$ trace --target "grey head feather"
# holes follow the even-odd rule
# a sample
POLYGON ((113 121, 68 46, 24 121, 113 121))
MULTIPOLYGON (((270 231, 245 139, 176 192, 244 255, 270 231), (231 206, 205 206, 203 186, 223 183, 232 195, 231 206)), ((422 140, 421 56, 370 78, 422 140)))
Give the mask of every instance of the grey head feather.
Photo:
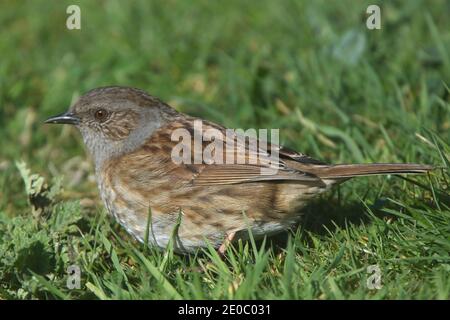
POLYGON ((142 146, 156 130, 180 114, 175 110, 163 102, 139 89, 115 86, 98 88, 90 91, 83 96, 71 107, 71 111, 80 117, 81 121, 77 126, 81 134, 85 144, 94 161, 97 173, 107 161, 133 151, 142 146), (136 115, 135 119, 136 121, 130 131, 126 136, 119 139, 113 139, 98 128, 108 129, 107 126, 115 126, 114 121, 98 124, 93 120, 92 113, 98 109, 103 109, 112 114, 117 113, 123 114, 132 113, 136 115))

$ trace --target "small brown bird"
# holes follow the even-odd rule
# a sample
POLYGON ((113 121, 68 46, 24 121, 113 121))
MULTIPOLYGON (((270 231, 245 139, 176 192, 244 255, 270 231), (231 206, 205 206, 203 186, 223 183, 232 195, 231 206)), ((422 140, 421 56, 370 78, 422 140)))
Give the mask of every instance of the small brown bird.
POLYGON ((94 89, 83 96, 65 113, 49 118, 46 123, 74 124, 80 131, 84 141, 95 162, 96 176, 101 196, 107 209, 129 233, 143 243, 147 233, 149 243, 160 248, 166 247, 175 231, 175 250, 182 253, 190 252, 209 243, 223 253, 227 244, 234 239, 247 237, 249 228, 255 238, 276 233, 286 229, 299 221, 302 207, 313 197, 336 185, 356 176, 398 173, 422 173, 432 170, 431 166, 416 164, 350 164, 330 165, 277 145, 269 145, 270 152, 252 147, 251 140, 241 140, 238 135, 226 135, 226 128, 204 120, 199 133, 194 124, 197 119, 178 112, 165 103, 141 90, 127 87, 114 86, 94 89), (218 161, 213 162, 202 159, 211 139, 204 139, 212 132, 216 132, 215 141, 227 146, 230 141, 234 143, 234 148, 224 148, 222 155, 216 150, 210 154, 218 161), (173 135, 176 131, 190 134, 189 140, 174 139, 173 135), (188 158, 185 154, 181 163, 176 156, 180 150, 188 152, 188 158), (244 156, 244 161, 221 161, 229 158, 244 156), (278 154, 279 160, 275 164, 271 159, 272 154, 278 154), (196 147, 195 136, 200 137, 200 148, 196 147), (217 137, 217 132, 222 133, 222 137, 217 137))

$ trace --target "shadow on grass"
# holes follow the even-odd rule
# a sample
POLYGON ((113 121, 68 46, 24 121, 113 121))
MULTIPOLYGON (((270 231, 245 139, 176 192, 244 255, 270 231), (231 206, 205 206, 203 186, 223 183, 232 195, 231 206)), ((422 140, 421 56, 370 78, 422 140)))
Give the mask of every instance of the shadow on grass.
POLYGON ((329 199, 325 200, 318 200, 313 202, 305 207, 303 220, 300 227, 304 229, 305 231, 314 233, 320 235, 328 234, 329 231, 333 232, 337 227, 344 228, 349 224, 359 225, 361 224, 370 222, 370 218, 367 214, 367 208, 360 202, 355 201, 344 204, 335 199, 329 199))
MULTIPOLYGON (((305 237, 307 242, 309 242, 309 238, 308 234, 311 233, 320 236, 325 236, 333 232, 338 228, 345 228, 350 224, 354 225, 371 224, 371 217, 368 215, 366 206, 359 201, 354 201, 346 203, 342 203, 338 199, 332 198, 323 198, 315 200, 309 204, 302 210, 303 216, 300 222, 289 231, 283 232, 270 237, 266 246, 272 246, 276 253, 285 248, 286 248, 289 235, 295 233, 299 228, 303 231, 301 237, 305 237)), ((388 215, 382 211, 387 201, 383 199, 378 199, 373 205, 369 207, 373 214, 380 218, 388 215)))

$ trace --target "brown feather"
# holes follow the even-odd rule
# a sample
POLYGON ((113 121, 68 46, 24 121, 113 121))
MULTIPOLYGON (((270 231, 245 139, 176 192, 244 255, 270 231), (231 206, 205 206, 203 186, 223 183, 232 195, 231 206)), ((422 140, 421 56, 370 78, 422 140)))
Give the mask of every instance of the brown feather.
POLYGON ((379 163, 372 164, 347 164, 319 166, 313 166, 309 171, 323 179, 348 178, 358 176, 360 176, 390 174, 411 173, 425 173, 433 169, 433 167, 428 165, 414 164, 401 164, 379 163))
POLYGON ((255 143, 255 137, 248 139, 219 125, 203 120, 199 129, 194 123, 197 119, 179 113, 158 99, 138 89, 122 87, 106 87, 93 90, 82 97, 63 115, 50 118, 50 123, 66 123, 77 124, 95 161, 97 178, 101 196, 108 210, 127 231, 142 242, 148 239, 149 243, 161 248, 167 247, 175 235, 174 250, 181 252, 191 252, 200 247, 207 247, 208 243, 220 248, 223 240, 236 233, 245 239, 250 229, 254 238, 260 238, 289 228, 300 221, 303 208, 311 198, 352 177, 376 174, 403 173, 422 173, 432 170, 431 166, 412 164, 377 164, 329 165, 306 155, 275 144, 255 143), (108 117, 103 121, 94 118, 99 106, 107 109, 108 117), (193 135, 202 139, 194 142, 193 135), (226 141, 226 148, 220 152, 226 141))

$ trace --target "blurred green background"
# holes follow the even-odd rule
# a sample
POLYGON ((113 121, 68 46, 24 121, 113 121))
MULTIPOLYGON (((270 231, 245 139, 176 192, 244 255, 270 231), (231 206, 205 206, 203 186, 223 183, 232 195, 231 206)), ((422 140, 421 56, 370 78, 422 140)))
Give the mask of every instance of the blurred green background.
MULTIPOLYGON (((233 128, 279 128, 282 143, 316 158, 331 162, 419 162, 445 166, 445 152, 437 152, 431 133, 447 144, 450 138, 450 1, 2 1, 0 4, 0 219, 28 216, 28 205, 21 176, 14 161, 24 160, 33 171, 47 177, 64 176, 62 199, 80 199, 84 208, 100 208, 92 167, 84 151, 79 134, 73 128, 42 125, 45 118, 65 110, 83 92, 103 85, 135 86, 159 97, 180 111, 212 120, 233 128), (381 30, 368 30, 366 9, 370 3, 381 6, 381 30), (68 30, 66 9, 72 3, 81 6, 81 30, 68 30)), ((401 182, 389 182, 380 186, 381 178, 363 179, 343 193, 350 199, 365 197, 375 199, 384 192, 393 197, 407 197, 401 182), (398 188, 389 188, 389 183, 394 183, 398 188)), ((449 189, 442 179, 436 185, 445 193, 449 189)))
POLYGON ((445 85, 450 77, 448 1, 400 1, 378 2, 382 11, 382 30, 367 30, 365 22, 367 17, 365 10, 372 1, 225 1, 221 2, 209 1, 84 1, 13 1, 2 2, 0 16, 2 35, 0 39, 0 133, 2 140, 0 155, 0 181, 3 185, 0 206, 8 206, 8 200, 21 188, 8 173, 12 159, 24 159, 41 173, 53 169, 60 173, 62 164, 83 153, 79 137, 73 129, 44 127, 41 122, 48 116, 64 111, 76 97, 90 89, 105 85, 117 84, 142 88, 170 103, 179 110, 216 121, 231 127, 280 128, 282 143, 331 162, 430 160, 413 147, 418 139, 413 135, 425 127, 449 137, 450 123, 445 85), (81 30, 67 30, 66 25, 66 9, 72 3, 81 7, 81 30), (406 148, 412 148, 407 154, 402 151, 406 148))

